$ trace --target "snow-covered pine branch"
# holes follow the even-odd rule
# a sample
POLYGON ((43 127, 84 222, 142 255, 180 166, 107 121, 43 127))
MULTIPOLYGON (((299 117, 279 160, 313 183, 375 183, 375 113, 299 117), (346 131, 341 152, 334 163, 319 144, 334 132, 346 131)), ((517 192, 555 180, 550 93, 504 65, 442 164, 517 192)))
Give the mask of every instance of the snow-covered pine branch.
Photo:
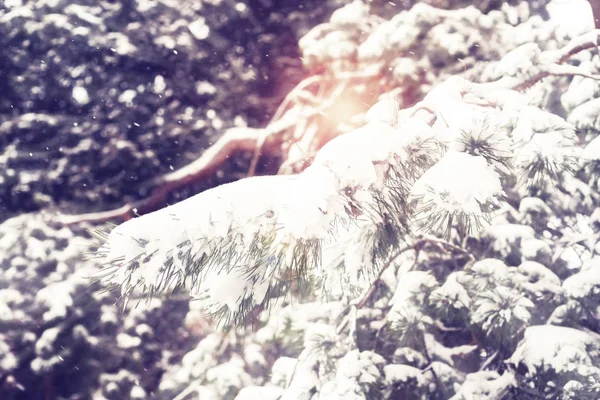
POLYGON ((202 302, 207 312, 220 316, 225 323, 241 324, 256 306, 267 307, 269 301, 287 293, 294 281, 307 282, 309 278, 341 279, 354 293, 366 290, 394 248, 411 240, 411 235, 422 230, 449 237, 455 228, 463 236, 481 228, 504 198, 500 177, 510 175, 525 177, 521 182, 524 187, 559 183, 564 175, 574 172, 577 161, 573 128, 558 116, 528 106, 524 95, 513 89, 513 79, 477 84, 455 75, 434 88, 421 102, 409 109, 397 111, 377 104, 369 114, 367 125, 331 140, 318 152, 311 166, 298 175, 253 177, 217 187, 159 211, 128 221, 113 230, 97 253, 106 260, 101 276, 105 281, 119 286, 125 300, 133 295, 152 296, 184 289, 202 302), (323 250, 338 254, 323 263, 323 250))
POLYGON ((150 296, 180 288, 205 301, 208 312, 223 313, 240 324, 254 305, 263 305, 289 286, 292 280, 304 279, 321 268, 321 246, 333 240, 337 229, 366 226, 375 230, 371 257, 376 260, 380 253, 396 246, 407 232, 407 204, 409 171, 403 169, 405 164, 413 170, 420 154, 409 154, 406 149, 407 136, 399 135, 390 125, 374 122, 361 129, 336 139, 325 146, 310 167, 299 175, 248 178, 207 191, 170 207, 127 222, 114 229, 98 252, 108 261, 103 273, 107 281, 120 284, 125 299, 137 290, 150 296))
MULTIPOLYGON (((104 259, 104 267, 98 276, 107 283, 119 286, 124 300, 185 291, 200 301, 204 309, 226 324, 243 324, 251 310, 267 308, 270 301, 287 294, 295 283, 303 284, 316 279, 324 293, 341 287, 352 297, 365 293, 398 246, 412 242, 416 234, 426 232, 449 238, 457 234, 461 238, 482 228, 505 199, 503 184, 508 179, 518 180, 522 192, 535 194, 561 184, 578 170, 580 160, 573 127, 558 116, 531 105, 531 100, 524 91, 545 77, 579 75, 594 79, 593 75, 575 67, 563 68, 569 57, 598 43, 599 30, 575 38, 563 48, 543 51, 537 44, 525 43, 507 54, 501 61, 483 69, 480 83, 453 75, 429 91, 420 103, 399 111, 394 103, 384 99, 366 114, 366 125, 331 140, 318 151, 311 166, 297 175, 252 177, 218 187, 166 208, 123 223, 109 233, 96 234, 103 241, 96 254, 104 259)), ((312 31, 300 43, 309 63, 325 56, 340 61, 328 64, 339 71, 331 79, 348 73, 347 57, 366 63, 375 56, 365 51, 381 40, 402 21, 416 25, 415 34, 446 19, 469 17, 485 27, 494 19, 471 8, 452 13, 421 4, 378 27, 362 2, 356 1, 332 15, 331 22, 312 31), (365 38, 355 33, 362 29, 373 34, 354 52, 333 51, 327 41, 321 49, 313 39, 321 35, 330 36, 329 29, 346 30, 353 49, 365 38)), ((378 58, 392 50, 383 46, 378 58)), ((596 164, 587 156, 587 169, 596 164)))
MULTIPOLYGON (((244 331, 244 341, 261 346, 264 354, 286 354, 272 365, 273 377, 267 387, 249 387, 250 363, 243 368, 235 349, 232 358, 205 376, 178 374, 174 381, 199 387, 242 388, 237 399, 267 396, 274 399, 371 397, 452 399, 549 398, 576 399, 599 394, 597 361, 598 301, 597 265, 585 261, 598 255, 599 212, 589 216, 599 200, 593 188, 598 179, 598 82, 597 30, 568 42, 561 37, 535 44, 525 42, 545 38, 539 16, 532 16, 531 23, 519 24, 519 33, 528 32, 501 61, 482 65, 479 70, 449 77, 433 88, 418 83, 424 99, 413 106, 386 95, 365 114, 365 125, 316 147, 322 132, 337 136, 314 120, 299 119, 292 142, 300 149, 295 156, 283 150, 284 157, 314 157, 312 165, 298 175, 247 179, 203 193, 186 202, 124 224, 109 236, 102 253, 109 256, 106 280, 121 287, 124 298, 162 294, 174 290, 187 290, 196 298, 194 314, 206 309, 225 323, 242 324, 251 310, 270 308, 273 313, 258 321, 258 333, 244 331), (306 304, 269 304, 283 295, 296 295, 298 283, 310 285, 310 295, 325 294, 327 299, 306 304), (131 239, 128 250, 110 251, 119 238, 131 239), (227 367, 235 372, 236 378, 217 378, 227 367), (572 332, 574 341, 561 340, 572 332)), ((369 64, 407 80, 426 67, 393 53, 404 37, 394 31, 422 35, 426 27, 445 25, 458 33, 444 38, 444 46, 460 54, 462 30, 454 17, 479 19, 473 9, 445 13, 421 5, 405 15, 417 15, 421 22, 399 17, 389 23, 371 24, 359 1, 347 7, 358 15, 337 13, 317 37, 305 41, 309 64, 323 56, 331 70, 315 79, 338 94, 326 98, 327 102, 343 96, 336 89, 349 83, 339 77, 369 64), (365 39, 355 29, 370 32, 365 39)), ((300 115, 291 94, 277 113, 283 120, 300 115)), ((298 96, 302 95, 310 112, 318 113, 319 97, 300 85, 298 96)), ((205 370, 200 351, 193 350, 184 370, 205 370)), ((505 26, 487 30, 493 13, 478 20, 486 33, 512 29, 505 26)), ((215 365, 221 352, 203 350, 215 365)), ((266 373, 269 359, 253 377, 266 373)), ((407 52, 417 36, 408 36, 407 52)))

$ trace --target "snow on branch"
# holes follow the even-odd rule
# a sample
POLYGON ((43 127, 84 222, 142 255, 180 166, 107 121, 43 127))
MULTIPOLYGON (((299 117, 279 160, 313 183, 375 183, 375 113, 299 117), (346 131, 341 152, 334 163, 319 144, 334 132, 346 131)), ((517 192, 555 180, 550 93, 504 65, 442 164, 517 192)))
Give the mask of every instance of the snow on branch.
POLYGON ((406 137, 398 134, 391 126, 380 123, 373 123, 361 129, 333 140, 322 149, 312 166, 299 175, 255 177, 221 186, 164 209, 129 221, 115 228, 97 252, 107 261, 103 279, 120 285, 122 294, 126 298, 138 290, 150 296, 183 288, 206 303, 206 309, 241 323, 252 307, 265 304, 274 294, 287 289, 293 279, 306 279, 308 272, 320 269, 322 244, 331 239, 337 225, 359 224, 367 220, 392 242, 379 247, 393 248, 402 233, 389 231, 407 224, 402 219, 407 193, 405 180, 410 176, 396 159, 409 163, 413 160, 406 150, 406 137))
MULTIPOLYGON (((488 83, 476 83, 454 75, 431 90, 422 101, 410 108, 399 110, 387 100, 375 105, 367 115, 368 124, 333 139, 320 148, 310 166, 297 175, 251 177, 206 191, 172 206, 123 223, 108 234, 99 234, 102 243, 96 254, 103 259, 104 267, 98 277, 108 283, 119 286, 124 300, 140 295, 150 297, 184 290, 201 301, 204 309, 226 325, 242 325, 254 310, 267 308, 270 301, 286 295, 291 289, 315 279, 325 282, 337 281, 353 294, 366 292, 396 249, 411 241, 411 236, 422 231, 450 238, 456 231, 460 237, 476 232, 487 223, 504 198, 503 183, 507 177, 518 178, 524 190, 544 190, 576 172, 579 159, 573 127, 560 117, 531 106, 521 91, 531 85, 522 83, 551 70, 538 60, 555 60, 556 67, 574 53, 597 43, 597 32, 591 34, 575 39, 561 51, 529 53, 529 62, 522 60, 528 53, 518 49, 506 56, 510 60, 517 58, 528 67, 488 83)), ((192 166, 162 180, 174 184, 208 168, 226 156, 225 148, 231 137, 192 166)), ((267 138, 280 130, 269 125, 261 134, 246 138, 246 145, 258 151, 267 138)), ((342 72, 331 78, 345 81, 361 76, 350 72, 342 72)), ((273 123, 287 126, 287 114, 292 108, 273 123)), ((350 24, 338 13, 333 23, 350 24)), ((559 71, 573 75, 579 71, 570 67, 559 71)), ((507 65, 505 59, 497 65, 507 65)))

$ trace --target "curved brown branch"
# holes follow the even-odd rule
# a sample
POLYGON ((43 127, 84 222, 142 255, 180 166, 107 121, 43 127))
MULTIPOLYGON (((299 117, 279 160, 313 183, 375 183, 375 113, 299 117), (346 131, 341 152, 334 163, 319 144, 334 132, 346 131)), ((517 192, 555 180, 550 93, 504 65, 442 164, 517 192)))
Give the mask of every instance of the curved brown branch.
POLYGON ((58 222, 64 226, 87 222, 103 222, 114 219, 127 219, 132 216, 132 212, 145 212, 155 207, 164 200, 167 195, 174 190, 190 183, 204 178, 213 172, 231 155, 236 151, 245 150, 250 151, 255 148, 261 130, 248 128, 234 128, 229 130, 212 146, 205 151, 200 158, 188 165, 178 170, 160 177, 152 181, 147 185, 157 187, 149 197, 137 202, 123 205, 117 209, 107 211, 76 215, 62 215, 58 217, 58 222))
MULTIPOLYGON (((569 58, 578 53, 584 50, 600 46, 600 29, 596 29, 580 36, 572 39, 568 44, 558 51, 560 56, 556 62, 561 64, 566 62, 569 58)), ((595 1, 590 2, 594 3, 595 1)))

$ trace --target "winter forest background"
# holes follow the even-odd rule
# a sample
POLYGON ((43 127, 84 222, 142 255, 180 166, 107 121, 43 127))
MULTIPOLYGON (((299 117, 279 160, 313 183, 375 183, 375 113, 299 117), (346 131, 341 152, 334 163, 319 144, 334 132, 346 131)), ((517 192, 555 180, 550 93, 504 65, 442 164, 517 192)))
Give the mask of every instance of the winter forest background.
POLYGON ((3 0, 0 13, 0 400, 61 399, 315 399, 600 399, 600 42, 598 2, 581 0, 498 1, 196 0, 3 0))

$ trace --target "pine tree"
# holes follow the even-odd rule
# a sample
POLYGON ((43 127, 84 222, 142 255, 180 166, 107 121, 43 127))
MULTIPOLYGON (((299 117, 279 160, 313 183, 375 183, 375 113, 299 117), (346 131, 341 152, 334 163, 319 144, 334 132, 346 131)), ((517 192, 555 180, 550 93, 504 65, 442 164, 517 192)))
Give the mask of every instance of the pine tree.
MULTIPOLYGON (((282 388, 269 391, 277 399, 399 398, 422 399, 564 399, 599 398, 600 390, 600 288, 598 191, 600 177, 596 89, 592 98, 575 105, 566 91, 560 108, 556 103, 556 89, 598 81, 600 30, 570 39, 556 38, 558 49, 542 49, 537 43, 522 43, 496 62, 484 64, 473 79, 457 73, 432 88, 422 100, 407 108, 385 98, 366 114, 364 125, 334 138, 318 149, 310 165, 297 174, 251 177, 209 190, 182 202, 118 225, 108 234, 96 232, 101 242, 97 253, 105 262, 99 278, 119 287, 124 301, 185 292, 194 297, 217 324, 232 328, 258 322, 258 336, 275 323, 298 348, 297 359, 282 388), (338 316, 297 329, 259 311, 284 309, 296 299, 339 302, 338 316)), ((403 44, 386 36, 397 21, 375 28, 366 5, 356 1, 335 13, 328 24, 316 28, 301 41, 309 63, 330 62, 332 81, 344 82, 349 73, 348 57, 399 65, 389 53, 403 44), (363 45, 332 48, 334 30, 346 31, 348 43, 363 41, 363 45), (354 30, 369 32, 368 38, 347 34, 354 30)), ((410 12, 420 30, 457 15, 417 4, 410 12)), ((471 22, 481 18, 474 9, 466 10, 471 22)), ((244 392, 248 399, 260 389, 244 392)))

